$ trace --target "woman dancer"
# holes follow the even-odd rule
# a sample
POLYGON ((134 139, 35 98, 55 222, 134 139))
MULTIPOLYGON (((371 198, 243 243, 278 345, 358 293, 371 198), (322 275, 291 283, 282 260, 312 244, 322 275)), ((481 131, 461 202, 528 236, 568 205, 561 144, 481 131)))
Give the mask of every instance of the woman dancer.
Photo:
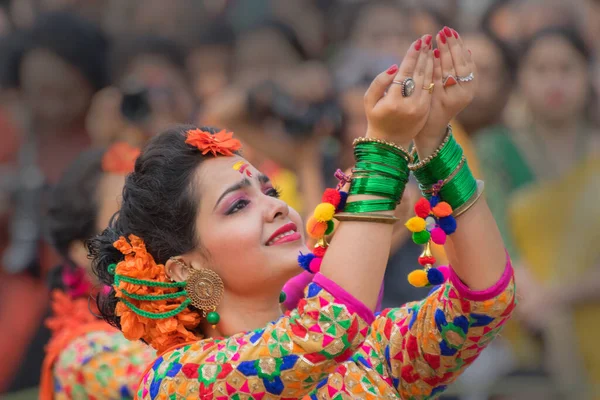
POLYGON ((64 259, 64 264, 57 269, 57 281, 52 294, 53 300, 52 305, 53 315, 45 322, 52 331, 52 337, 46 349, 47 353, 43 364, 40 393, 41 400, 81 398, 92 394, 97 399, 132 398, 146 364, 155 357, 155 350, 141 343, 127 341, 121 333, 94 315, 90 309, 89 297, 96 279, 92 277, 90 261, 87 256, 83 242, 107 227, 111 217, 118 208, 118 202, 125 180, 125 175, 133 170, 133 163, 140 150, 118 142, 106 150, 89 150, 81 154, 71 165, 54 189, 49 207, 47 224, 53 245, 64 259))
POLYGON ((148 367, 137 393, 139 399, 166 399, 172 397, 279 399, 283 398, 431 398, 442 392, 497 334, 514 307, 513 275, 497 227, 465 162, 446 125, 472 99, 474 66, 456 31, 446 28, 437 35, 438 50, 432 51, 430 34, 413 42, 400 67, 394 66, 377 76, 364 97, 369 124, 366 137, 356 142, 357 164, 350 179, 340 174, 341 181, 351 181, 348 198, 341 191, 329 189, 307 225, 309 234, 320 241, 313 254, 306 254, 299 215, 280 200, 268 179, 236 153, 240 144, 224 131, 217 133, 208 128, 175 128, 155 137, 137 160, 134 173, 126 181, 121 209, 110 227, 89 244, 97 275, 114 290, 98 299, 101 312, 131 340, 141 339, 158 349, 160 357, 148 367), (421 201, 408 225, 420 243, 451 233, 460 214, 447 248, 452 267, 444 272, 429 265, 435 261, 426 254, 420 258, 426 269, 414 272, 410 280, 417 285, 441 283, 425 300, 373 315, 389 251, 394 209, 408 179, 410 155, 404 149, 414 140, 419 161, 411 165, 428 200, 421 201), (296 273, 296 261, 316 274, 297 308, 281 316, 278 302, 281 286, 296 273), (324 237, 334 214, 341 221, 328 248, 324 237))

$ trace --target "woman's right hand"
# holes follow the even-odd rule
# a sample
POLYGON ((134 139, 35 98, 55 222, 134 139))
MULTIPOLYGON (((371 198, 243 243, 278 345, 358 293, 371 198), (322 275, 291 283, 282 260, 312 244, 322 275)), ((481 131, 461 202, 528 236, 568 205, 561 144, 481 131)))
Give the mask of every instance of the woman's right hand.
POLYGON ((426 89, 433 81, 433 54, 431 50, 432 35, 426 35, 412 43, 399 68, 395 65, 376 77, 365 94, 364 100, 365 110, 368 122, 367 136, 392 141, 407 148, 413 139, 425 125, 430 110, 431 96, 426 89), (413 78, 415 87, 414 92, 409 96, 403 98, 401 82, 407 78, 413 78))

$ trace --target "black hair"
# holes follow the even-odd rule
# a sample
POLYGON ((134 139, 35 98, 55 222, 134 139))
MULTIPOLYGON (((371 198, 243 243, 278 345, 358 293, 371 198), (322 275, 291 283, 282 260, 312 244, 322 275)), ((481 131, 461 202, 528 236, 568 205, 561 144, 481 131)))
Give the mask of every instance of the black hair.
MULTIPOLYGON (((144 149, 136 161, 134 172, 128 175, 125 183, 120 211, 113 217, 107 229, 87 242, 93 270, 102 283, 111 286, 115 280, 108 270, 108 265, 123 261, 124 257, 112 244, 122 236, 127 238, 131 233, 143 239, 147 249, 157 263, 164 264, 170 257, 184 254, 199 246, 196 239, 196 228, 195 223, 199 196, 193 183, 197 168, 205 158, 197 149, 185 143, 186 132, 197 127, 181 125, 172 128, 153 138, 144 149)), ((108 295, 101 294, 97 298, 98 308, 106 321, 119 328, 119 318, 115 315, 116 300, 114 289, 108 295)), ((219 131, 215 128, 203 127, 199 129, 213 133, 219 131)))
POLYGON ((514 0, 494 0, 487 8, 484 12, 481 18, 480 27, 483 31, 492 32, 497 36, 497 32, 493 32, 493 25, 492 27, 494 17, 502 10, 506 7, 510 7, 514 4, 514 0))
POLYGON ((585 40, 581 34, 575 27, 560 25, 558 26, 551 26, 540 30, 535 33, 525 42, 521 48, 521 55, 520 59, 522 63, 526 60, 526 56, 529 52, 539 40, 549 37, 555 37, 557 36, 566 40, 585 60, 588 65, 592 62, 593 59, 592 52, 585 42, 585 40))
POLYGON ((109 44, 107 39, 99 28, 94 24, 69 12, 56 12, 42 15, 32 28, 29 35, 29 45, 25 52, 40 48, 46 49, 54 53, 80 71, 96 91, 109 84, 108 76, 107 59, 109 48, 109 44))
POLYGON ((149 34, 134 37, 128 40, 120 42, 116 47, 111 57, 111 69, 113 80, 117 81, 123 77, 130 65, 134 62, 136 58, 144 56, 155 56, 162 59, 177 69, 184 75, 186 75, 185 53, 176 41, 162 36, 149 34))
POLYGON ((70 263, 75 264, 69 257, 69 245, 77 240, 86 241, 96 233, 98 206, 96 199, 96 191, 103 173, 102 166, 102 159, 105 149, 91 149, 83 152, 71 163, 59 181, 52 189, 49 200, 49 204, 46 219, 46 230, 49 241, 61 256, 70 263))

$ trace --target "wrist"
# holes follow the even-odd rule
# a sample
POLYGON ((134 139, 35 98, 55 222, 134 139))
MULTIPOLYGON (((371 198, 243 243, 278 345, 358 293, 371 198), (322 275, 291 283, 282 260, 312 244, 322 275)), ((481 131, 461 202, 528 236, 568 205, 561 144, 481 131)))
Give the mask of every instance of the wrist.
POLYGON ((446 136, 446 127, 438 130, 435 135, 430 135, 420 134, 415 137, 414 142, 415 148, 420 159, 424 159, 430 156, 441 144, 444 140, 446 136))
POLYGON ((391 142, 404 148, 408 149, 412 143, 412 140, 398 140, 398 138, 393 135, 383 133, 383 132, 374 129, 368 128, 365 137, 371 138, 378 139, 391 142))

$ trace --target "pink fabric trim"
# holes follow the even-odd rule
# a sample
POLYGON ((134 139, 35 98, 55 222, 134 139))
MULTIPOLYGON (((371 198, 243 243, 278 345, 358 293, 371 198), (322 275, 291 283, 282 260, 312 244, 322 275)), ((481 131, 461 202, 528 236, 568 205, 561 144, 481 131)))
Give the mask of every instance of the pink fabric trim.
POLYGON ((375 317, 373 311, 342 288, 333 281, 318 272, 314 277, 313 282, 317 284, 327 291, 339 301, 348 306, 350 312, 354 312, 369 325, 374 321, 375 317))
POLYGON ((286 293, 286 299, 283 304, 287 310, 291 310, 297 307, 298 304, 301 299, 304 298, 304 290, 309 283, 313 280, 314 275, 308 271, 304 271, 295 277, 289 280, 284 286, 282 290, 286 293))
POLYGON ((503 274, 496 284, 486 290, 478 291, 473 291, 464 283, 461 280, 452 268, 450 268, 450 280, 452 284, 459 292, 460 296, 468 300, 477 301, 484 301, 489 300, 498 296, 503 292, 504 292, 511 281, 513 276, 513 269, 510 259, 507 254, 507 260, 505 269, 503 274))

